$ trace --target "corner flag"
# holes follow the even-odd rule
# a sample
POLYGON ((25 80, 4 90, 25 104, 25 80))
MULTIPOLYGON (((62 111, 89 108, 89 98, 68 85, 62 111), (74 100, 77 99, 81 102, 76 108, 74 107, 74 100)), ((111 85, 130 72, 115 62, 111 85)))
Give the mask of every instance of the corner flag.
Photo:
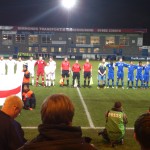
POLYGON ((90 85, 93 85, 93 78, 91 76, 90 81, 90 85))

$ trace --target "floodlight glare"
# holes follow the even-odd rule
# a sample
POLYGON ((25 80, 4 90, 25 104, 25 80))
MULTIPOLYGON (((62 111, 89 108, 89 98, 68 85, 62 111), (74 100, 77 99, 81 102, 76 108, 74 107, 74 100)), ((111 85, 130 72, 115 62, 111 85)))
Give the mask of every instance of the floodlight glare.
POLYGON ((62 0, 62 3, 63 7, 67 8, 68 9, 72 8, 75 4, 76 2, 76 0, 62 0))

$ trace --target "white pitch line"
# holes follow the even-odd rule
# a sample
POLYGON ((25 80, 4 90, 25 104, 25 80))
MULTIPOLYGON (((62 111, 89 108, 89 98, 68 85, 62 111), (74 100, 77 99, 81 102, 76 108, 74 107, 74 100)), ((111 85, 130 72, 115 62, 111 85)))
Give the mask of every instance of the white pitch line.
MULTIPOLYGON (((104 129, 106 127, 80 127, 83 129, 104 129)), ((29 126, 31 127, 21 127, 24 129, 32 129, 30 130, 34 129, 38 129, 38 127, 33 127, 29 126)), ((127 127, 126 130, 134 130, 134 128, 132 127, 127 127)))
MULTIPOLYGON (((95 128, 87 127, 80 127, 83 129, 104 129, 106 127, 93 127, 95 128)), ((133 127, 130 127, 126 128, 126 130, 134 130, 134 128, 133 127)))
POLYGON ((92 119, 89 112, 84 100, 80 91, 78 87, 77 86, 77 90, 82 104, 86 114, 89 124, 91 128, 95 128, 95 127, 93 123, 92 119))

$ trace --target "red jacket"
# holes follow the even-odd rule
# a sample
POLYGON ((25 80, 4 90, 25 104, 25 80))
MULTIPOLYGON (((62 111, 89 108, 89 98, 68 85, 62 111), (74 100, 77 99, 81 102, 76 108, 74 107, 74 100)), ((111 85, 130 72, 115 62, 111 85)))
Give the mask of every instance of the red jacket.
POLYGON ((62 70, 69 70, 70 66, 70 62, 68 61, 63 61, 61 65, 62 70))
POLYGON ((77 63, 75 63, 72 67, 72 71, 75 72, 80 72, 81 68, 79 64, 77 63))
POLYGON ((92 65, 89 63, 85 63, 83 66, 84 72, 90 72, 92 68, 92 65))

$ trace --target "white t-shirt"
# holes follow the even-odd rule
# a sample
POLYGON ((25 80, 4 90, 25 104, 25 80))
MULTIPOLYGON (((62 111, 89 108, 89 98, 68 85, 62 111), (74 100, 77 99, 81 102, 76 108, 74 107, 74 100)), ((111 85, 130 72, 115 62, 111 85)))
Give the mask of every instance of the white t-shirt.
POLYGON ((6 68, 6 61, 4 60, 0 60, 0 75, 5 75, 6 70, 5 66, 6 68))
POLYGON ((16 65, 17 69, 16 67, 16 73, 19 73, 23 71, 23 66, 24 62, 22 61, 16 61, 16 65))
POLYGON ((50 66, 45 66, 44 70, 45 74, 46 75, 50 74, 51 70, 50 66))
POLYGON ((30 61, 32 60, 28 60, 26 61, 28 65, 28 70, 31 74, 32 73, 34 72, 34 66, 36 61, 34 60, 30 61))
POLYGON ((49 61, 50 66, 49 64, 50 70, 51 71, 49 72, 54 73, 56 69, 56 62, 54 61, 49 61))
POLYGON ((8 60, 6 61, 7 69, 7 75, 11 75, 14 74, 14 69, 16 62, 16 61, 12 59, 13 60, 8 60))

